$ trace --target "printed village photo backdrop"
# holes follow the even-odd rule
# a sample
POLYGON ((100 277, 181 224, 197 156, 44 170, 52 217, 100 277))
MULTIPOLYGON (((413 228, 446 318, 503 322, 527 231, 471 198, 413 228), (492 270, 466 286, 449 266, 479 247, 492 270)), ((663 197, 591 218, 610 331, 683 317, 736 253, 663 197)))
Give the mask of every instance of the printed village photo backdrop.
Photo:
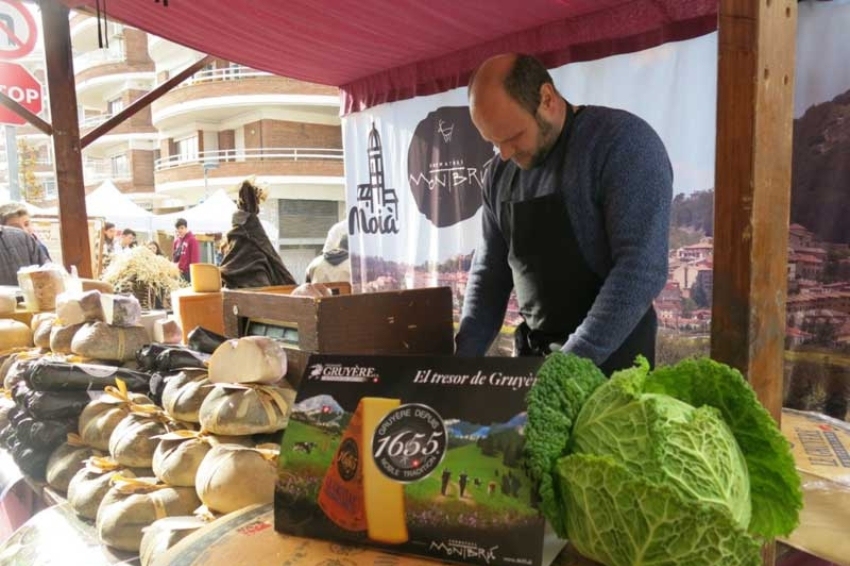
MULTIPOLYGON (((347 204, 354 289, 361 292, 443 285, 453 290, 455 317, 459 316, 480 224, 482 167, 495 153, 481 140, 469 118, 465 87, 435 95, 381 105, 343 118, 347 204)), ((785 402, 791 408, 821 411, 836 418, 847 419, 850 390, 850 214, 850 83, 849 0, 799 2, 795 92, 791 221, 789 235, 785 402)), ((670 239, 670 271, 667 285, 655 301, 660 324, 656 356, 659 363, 672 363, 686 356, 708 354, 713 280, 714 151, 716 124, 717 33, 685 41, 665 44, 648 50, 550 69, 559 91, 571 102, 625 108, 646 120, 663 138, 675 172, 670 239)), ((511 329, 519 320, 516 301, 510 301, 501 338, 490 353, 511 354, 511 329)))

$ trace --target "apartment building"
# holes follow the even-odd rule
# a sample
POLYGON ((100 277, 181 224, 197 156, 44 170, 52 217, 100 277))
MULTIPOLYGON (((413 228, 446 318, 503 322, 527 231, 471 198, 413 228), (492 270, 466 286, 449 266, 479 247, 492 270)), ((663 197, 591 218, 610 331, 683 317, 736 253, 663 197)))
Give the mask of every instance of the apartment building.
MULTIPOLYGON (((192 206, 222 188, 235 197, 239 182, 251 175, 270 192, 262 216, 279 229, 278 250, 293 274, 302 279, 307 263, 321 251, 328 228, 343 217, 345 206, 342 143, 337 89, 276 76, 218 59, 202 70, 82 150, 86 191, 92 190, 108 179, 138 204, 154 212, 169 212, 192 206)), ((152 89, 201 58, 203 54, 111 21, 101 32, 104 47, 99 47, 97 19, 85 14, 73 14, 70 21, 81 135, 85 135, 152 89)), ((30 167, 44 190, 43 206, 53 206, 57 197, 49 139, 31 127, 19 127, 18 142, 31 151, 30 167)), ((38 75, 44 65, 40 58, 27 64, 38 75)))

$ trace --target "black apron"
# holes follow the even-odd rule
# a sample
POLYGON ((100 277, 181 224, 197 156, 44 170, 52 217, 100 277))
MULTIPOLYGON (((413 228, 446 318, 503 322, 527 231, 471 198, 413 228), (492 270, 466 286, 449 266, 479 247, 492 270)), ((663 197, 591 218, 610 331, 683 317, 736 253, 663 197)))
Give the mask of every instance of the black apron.
MULTIPOLYGON (((585 319, 604 282, 589 266, 582 255, 560 189, 552 194, 518 202, 510 202, 510 194, 501 196, 501 228, 509 246, 508 259, 512 272, 520 313, 524 320, 517 329, 515 335, 515 353, 520 356, 549 354, 551 343, 563 344, 585 319)), ((655 309, 651 306, 625 341, 600 367, 606 375, 633 366, 636 356, 643 355, 654 366, 657 323, 655 309)), ((566 129, 557 145, 568 143, 574 117, 569 102, 566 129)), ((508 191, 513 184, 515 177, 507 183, 508 191)))

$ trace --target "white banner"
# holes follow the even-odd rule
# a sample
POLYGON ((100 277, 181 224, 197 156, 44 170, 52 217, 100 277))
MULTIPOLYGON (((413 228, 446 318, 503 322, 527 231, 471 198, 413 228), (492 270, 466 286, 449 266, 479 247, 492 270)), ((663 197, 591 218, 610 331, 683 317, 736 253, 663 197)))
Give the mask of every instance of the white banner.
MULTIPOLYGON (((367 291, 443 285, 454 287, 459 309, 469 262, 480 230, 481 168, 493 154, 493 148, 481 140, 468 115, 466 87, 444 93, 382 105, 343 119, 347 200, 353 282, 357 291, 367 291)), ((643 52, 561 67, 551 71, 557 88, 571 103, 609 106, 626 109, 644 118, 656 129, 665 142, 676 172, 675 191, 685 193, 713 188, 714 134, 716 95, 716 33, 691 40, 663 45, 643 52)))

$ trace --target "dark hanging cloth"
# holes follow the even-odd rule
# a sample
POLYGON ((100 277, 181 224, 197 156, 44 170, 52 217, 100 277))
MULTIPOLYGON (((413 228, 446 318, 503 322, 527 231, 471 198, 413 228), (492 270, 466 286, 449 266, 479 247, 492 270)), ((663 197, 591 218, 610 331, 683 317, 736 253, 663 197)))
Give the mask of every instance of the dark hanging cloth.
POLYGON ((295 280, 283 263, 277 251, 266 234, 258 217, 260 196, 256 187, 246 180, 240 189, 238 206, 239 210, 233 215, 232 228, 227 235, 227 250, 220 265, 223 283, 230 289, 296 284, 295 280))

